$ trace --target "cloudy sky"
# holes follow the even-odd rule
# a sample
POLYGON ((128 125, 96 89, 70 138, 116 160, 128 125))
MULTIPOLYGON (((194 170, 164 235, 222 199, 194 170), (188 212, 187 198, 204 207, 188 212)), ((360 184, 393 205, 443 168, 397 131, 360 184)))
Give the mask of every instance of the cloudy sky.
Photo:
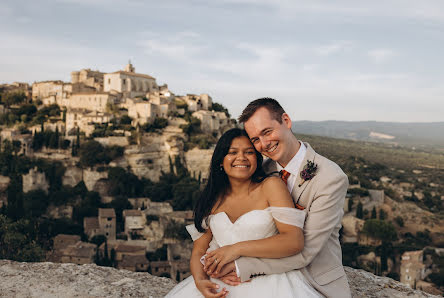
POLYGON ((248 102, 259 97, 269 96, 279 100, 293 120, 327 120, 419 122, 444 121, 444 1, 412 0, 359 1, 235 0, 158 0, 154 1, 132 0, 44 0, 36 1, 2 0, 0 4, 0 83, 19 81, 30 82, 57 79, 70 81, 70 71, 88 68, 111 72, 122 69, 130 58, 137 72, 154 76, 159 84, 167 83, 175 94, 208 93, 214 100, 228 107, 232 115, 238 116, 248 102))

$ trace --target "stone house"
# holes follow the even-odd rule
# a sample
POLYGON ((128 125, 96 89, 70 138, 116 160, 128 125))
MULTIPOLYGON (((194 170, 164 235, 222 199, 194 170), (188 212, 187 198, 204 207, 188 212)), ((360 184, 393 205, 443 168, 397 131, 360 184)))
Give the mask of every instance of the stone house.
POLYGON ((147 272, 149 267, 149 262, 146 257, 145 255, 123 255, 122 261, 118 263, 117 268, 119 269, 123 269, 135 272, 147 272))
POLYGON ((123 97, 127 97, 132 98, 140 96, 145 96, 145 94, 158 89, 156 79, 148 75, 136 73, 135 69, 131 63, 129 63, 124 70, 117 71, 112 73, 108 73, 104 74, 104 92, 114 92, 123 94, 123 97))
POLYGON ((23 92, 29 101, 30 98, 31 100, 32 93, 32 89, 28 83, 20 82, 14 82, 10 84, 0 84, 0 89, 2 89, 4 93, 5 92, 23 92))
POLYGON ((83 222, 84 232, 88 237, 88 239, 90 239, 95 236, 98 235, 104 235, 103 231, 100 226, 99 223, 98 217, 84 217, 83 222))
POLYGON ((417 251, 411 251, 405 252, 402 256, 401 261, 400 276, 400 282, 409 286, 414 289, 416 289, 417 282, 425 278, 425 271, 426 267, 423 260, 423 250, 417 251))
POLYGON ((192 116, 200 120, 201 122, 201 130, 207 133, 216 132, 225 127, 230 123, 228 118, 224 112, 219 112, 204 110, 200 110, 193 113, 192 116))
POLYGON ((98 217, 99 225, 102 231, 103 231, 103 235, 107 237, 107 239, 111 240, 115 240, 116 238, 116 217, 115 210, 112 208, 99 208, 98 217))
POLYGON ((73 86, 73 92, 80 92, 85 89, 91 88, 97 91, 103 91, 103 87, 104 75, 105 73, 98 71, 94 71, 90 69, 81 69, 83 70, 71 72, 71 82, 73 86))
POLYGON ((107 92, 83 92, 74 94, 68 99, 64 105, 68 108, 81 109, 85 109, 91 111, 95 111, 105 113, 103 112, 107 112, 107 106, 119 103, 118 102, 118 96, 107 92))
POLYGON ((32 84, 32 101, 41 100, 53 96, 55 103, 59 103, 63 99, 68 98, 72 92, 72 85, 69 83, 65 83, 59 80, 52 81, 48 81, 36 82, 32 84))
POLYGON ((66 113, 66 130, 69 134, 73 135, 78 127, 80 131, 85 132, 86 137, 87 136, 91 135, 95 128, 94 124, 105 124, 110 122, 114 117, 112 114, 104 112, 92 111, 81 109, 68 109, 66 113))
POLYGON ((171 274, 171 262, 169 261, 150 261, 150 274, 161 277, 172 277, 171 274))
POLYGON ((77 243, 68 246, 63 250, 61 260, 62 263, 74 263, 79 265, 86 264, 90 264, 94 263, 94 257, 96 254, 97 247, 95 244, 78 241, 77 243))
POLYGON ((212 98, 207 94, 196 95, 192 94, 188 94, 185 96, 179 96, 178 98, 186 103, 188 107, 188 111, 193 112, 201 110, 210 110, 212 107, 212 98))
POLYGON ((61 262, 61 259, 63 255, 64 249, 65 249, 69 246, 75 244, 81 240, 79 235, 78 235, 57 234, 53 239, 53 250, 49 253, 47 254, 46 261, 55 262, 61 262))
POLYGON ((46 193, 48 193, 49 185, 49 184, 46 179, 45 173, 39 171, 37 167, 33 167, 35 168, 30 169, 28 173, 23 175, 22 174, 23 188, 23 192, 26 193, 33 190, 37 190, 41 189, 42 190, 46 193))
POLYGON ((131 234, 132 235, 137 234, 137 235, 141 235, 141 233, 144 228, 146 220, 141 210, 136 210, 130 209, 132 210, 123 210, 124 226, 124 230, 128 237, 132 238, 131 234))
MULTIPOLYGON (((138 268, 142 268, 145 263, 142 258, 129 259, 122 265, 121 263, 125 257, 130 256, 137 256, 142 257, 146 259, 146 246, 142 245, 129 244, 127 241, 112 240, 107 242, 108 252, 109 257, 113 249, 115 253, 115 260, 119 269, 119 266, 124 266, 130 264, 137 264, 138 268)), ((100 255, 103 256, 105 255, 105 243, 100 245, 99 250, 100 255)))

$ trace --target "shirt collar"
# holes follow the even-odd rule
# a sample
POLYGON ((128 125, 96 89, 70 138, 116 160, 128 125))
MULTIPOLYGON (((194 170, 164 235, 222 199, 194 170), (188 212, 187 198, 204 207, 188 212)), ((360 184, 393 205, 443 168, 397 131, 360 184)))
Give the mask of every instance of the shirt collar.
POLYGON ((304 157, 306 153, 306 147, 303 142, 299 141, 300 145, 300 147, 298 151, 293 157, 284 169, 280 164, 276 162, 278 172, 279 171, 283 169, 293 175, 297 175, 298 172, 303 161, 304 157))

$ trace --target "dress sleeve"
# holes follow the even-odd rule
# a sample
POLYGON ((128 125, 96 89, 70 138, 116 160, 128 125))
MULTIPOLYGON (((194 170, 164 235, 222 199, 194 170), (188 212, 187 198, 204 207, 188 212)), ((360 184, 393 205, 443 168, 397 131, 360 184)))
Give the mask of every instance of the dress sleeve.
POLYGON ((296 226, 300 228, 304 228, 305 216, 306 218, 306 213, 304 210, 300 210, 295 208, 285 207, 268 207, 268 209, 271 213, 272 217, 276 220, 285 224, 296 226))
MULTIPOLYGON (((204 233, 199 232, 195 226, 194 224, 191 224, 186 226, 186 229, 190 235, 193 241, 194 241, 200 238, 204 233)), ((202 222, 202 226, 204 229, 208 229, 207 220, 207 218, 204 218, 202 222)))

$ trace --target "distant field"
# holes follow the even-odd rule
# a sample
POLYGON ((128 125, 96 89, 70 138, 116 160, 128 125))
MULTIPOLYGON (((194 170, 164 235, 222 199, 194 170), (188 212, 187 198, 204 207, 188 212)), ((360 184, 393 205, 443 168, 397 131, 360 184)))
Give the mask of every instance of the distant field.
POLYGON ((415 150, 405 147, 395 146, 388 144, 360 141, 354 141, 350 140, 301 134, 294 134, 300 139, 309 143, 319 153, 335 161, 339 162, 352 156, 359 157, 371 162, 383 164, 388 167, 393 167, 406 170, 421 169, 434 169, 443 174, 440 170, 444 170, 444 153, 440 153, 436 150, 415 150))
POLYGON ((412 148, 430 150, 440 152, 444 154, 444 122, 420 123, 402 123, 388 122, 366 121, 294 121, 292 127, 294 133, 301 134, 324 136, 343 139, 381 143, 404 146, 412 148))

